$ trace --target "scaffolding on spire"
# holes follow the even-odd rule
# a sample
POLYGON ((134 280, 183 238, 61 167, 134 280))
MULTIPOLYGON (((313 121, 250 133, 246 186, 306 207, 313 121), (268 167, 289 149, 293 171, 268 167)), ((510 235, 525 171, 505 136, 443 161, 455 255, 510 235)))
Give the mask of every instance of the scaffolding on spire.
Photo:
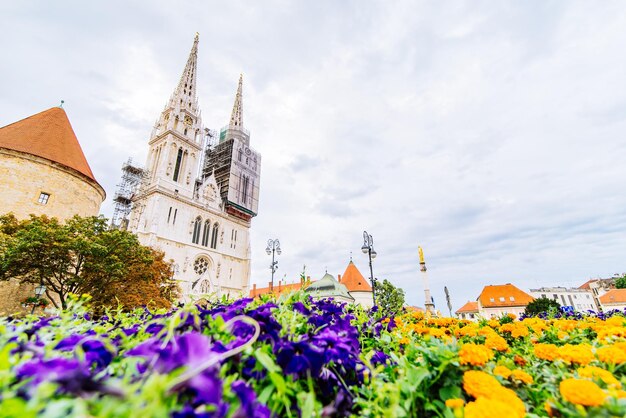
POLYGON ((113 199, 114 203, 114 210, 111 222, 111 227, 117 229, 127 229, 128 225, 129 217, 132 207, 132 200, 135 195, 139 194, 149 174, 147 170, 133 163, 132 158, 123 164, 121 182, 116 186, 117 188, 113 199))

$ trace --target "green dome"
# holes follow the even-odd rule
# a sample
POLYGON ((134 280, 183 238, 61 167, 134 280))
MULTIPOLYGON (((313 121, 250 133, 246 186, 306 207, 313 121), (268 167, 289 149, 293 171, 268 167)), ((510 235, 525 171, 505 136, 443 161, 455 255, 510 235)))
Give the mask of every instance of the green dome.
POLYGON ((319 298, 331 297, 336 298, 343 298, 354 301, 354 299, 344 285, 340 283, 330 274, 326 273, 321 279, 310 284, 305 290, 306 292, 310 293, 312 297, 319 298))

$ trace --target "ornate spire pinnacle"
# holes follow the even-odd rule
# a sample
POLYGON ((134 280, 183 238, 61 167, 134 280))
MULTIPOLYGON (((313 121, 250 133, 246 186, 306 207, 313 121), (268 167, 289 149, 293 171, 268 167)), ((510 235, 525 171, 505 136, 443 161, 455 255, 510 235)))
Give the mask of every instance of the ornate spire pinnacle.
POLYGON ((190 101, 194 103, 196 102, 196 79, 197 59, 197 55, 199 38, 199 34, 196 32, 193 45, 186 64, 177 87, 174 92, 171 98, 172 105, 181 100, 185 103, 190 101))
POLYGON ((234 127, 243 128, 243 115, 242 92, 242 88, 243 76, 244 75, 240 74, 237 91, 233 108, 231 115, 230 123, 230 127, 234 127))

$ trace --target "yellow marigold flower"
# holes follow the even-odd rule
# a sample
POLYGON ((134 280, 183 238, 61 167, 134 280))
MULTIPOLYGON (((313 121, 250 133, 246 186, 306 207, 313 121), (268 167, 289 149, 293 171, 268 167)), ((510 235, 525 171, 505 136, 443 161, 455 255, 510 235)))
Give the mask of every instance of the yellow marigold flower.
POLYGON ((522 383, 530 384, 534 381, 533 377, 529 374, 522 370, 516 369, 511 372, 511 378, 514 380, 518 380, 524 382, 522 383))
POLYGON ((620 316, 614 316, 604 321, 607 324, 616 327, 623 327, 624 325, 624 318, 620 316))
POLYGON ((493 358, 494 354, 492 350, 482 345, 469 343, 462 346, 459 352, 460 364, 470 364, 474 366, 484 366, 487 362, 493 358))
POLYGON ((513 390, 501 386, 495 389, 488 397, 491 399, 496 399, 506 403, 506 404, 511 406, 517 412, 517 416, 521 417, 525 416, 526 411, 524 402, 521 400, 513 390))
POLYGON ((525 412, 521 414, 513 407, 505 402, 497 399, 479 398, 477 400, 467 404, 464 409, 464 418, 502 418, 506 417, 515 418, 522 418, 525 414, 525 412))
POLYGON ((501 332, 509 332, 513 338, 524 337, 528 336, 529 332, 527 327, 521 323, 508 323, 501 326, 500 329, 501 332))
POLYGON ((459 408, 463 407, 465 403, 463 399, 457 398, 453 398, 445 401, 445 405, 450 408, 452 409, 459 408))
POLYGON ((463 388, 467 394, 475 398, 485 397, 491 395, 497 389, 502 387, 496 378, 482 371, 471 370, 465 372, 463 376, 463 388))
POLYGON ((494 329, 497 329, 500 325, 499 321, 494 319, 488 321, 488 326, 494 329))
POLYGON ((577 372, 580 377, 595 379, 599 379, 609 386, 612 386, 616 388, 621 388, 621 383, 614 377, 612 373, 599 367, 593 366, 588 366, 577 369, 577 372))
POLYGON ((583 380, 571 378, 562 381, 559 386, 560 392, 564 399, 574 404, 586 406, 599 406, 603 404, 606 398, 606 393, 600 389, 598 385, 588 380, 583 380))
POLYGON ((575 363, 585 365, 590 363, 595 358, 592 351, 592 347, 587 344, 571 345, 573 344, 566 344, 558 349, 558 354, 560 358, 569 363, 575 363))
POLYGON ((500 376, 506 379, 511 375, 511 370, 508 368, 504 366, 496 366, 493 371, 494 376, 495 375, 500 376))
POLYGON ((571 320, 561 319, 555 321, 554 326, 558 328, 559 330, 567 332, 574 330, 580 326, 579 321, 571 320))
POLYGON ((485 346, 491 349, 492 349, 503 352, 507 351, 509 348, 508 344, 504 338, 496 334, 490 336, 488 336, 485 341, 485 346))
POLYGON ((622 338, 626 336, 626 329, 622 327, 610 326, 605 326, 597 330, 598 337, 597 338, 601 340, 609 339, 611 337, 622 337, 622 338))
POLYGON ((445 335, 445 331, 443 329, 437 328, 430 328, 428 332, 430 336, 437 338, 440 338, 444 336, 445 335))
POLYGON ((534 346, 534 353, 536 357, 545 360, 552 361, 557 358, 559 354, 557 345, 541 343, 534 346))
POLYGON ((410 339, 407 337, 402 337, 399 341, 400 344, 405 344, 405 345, 410 343, 410 339))

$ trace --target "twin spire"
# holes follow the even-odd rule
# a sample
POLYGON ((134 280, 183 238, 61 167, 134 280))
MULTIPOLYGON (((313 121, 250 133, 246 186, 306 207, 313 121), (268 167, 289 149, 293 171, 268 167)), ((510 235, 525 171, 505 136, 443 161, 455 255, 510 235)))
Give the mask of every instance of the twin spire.
POLYGON ((230 127, 237 128, 243 128, 243 114, 242 91, 243 76, 244 75, 240 74, 236 96, 231 115, 230 123, 230 127))
MULTIPOLYGON (((180 100, 184 103, 191 102, 196 104, 196 81, 197 57, 199 38, 199 33, 196 32, 193 45, 183 72, 178 85, 171 98, 173 106, 180 100)), ((243 128, 243 108, 242 91, 243 75, 240 74, 237 91, 229 124, 230 127, 237 128, 243 128)))

